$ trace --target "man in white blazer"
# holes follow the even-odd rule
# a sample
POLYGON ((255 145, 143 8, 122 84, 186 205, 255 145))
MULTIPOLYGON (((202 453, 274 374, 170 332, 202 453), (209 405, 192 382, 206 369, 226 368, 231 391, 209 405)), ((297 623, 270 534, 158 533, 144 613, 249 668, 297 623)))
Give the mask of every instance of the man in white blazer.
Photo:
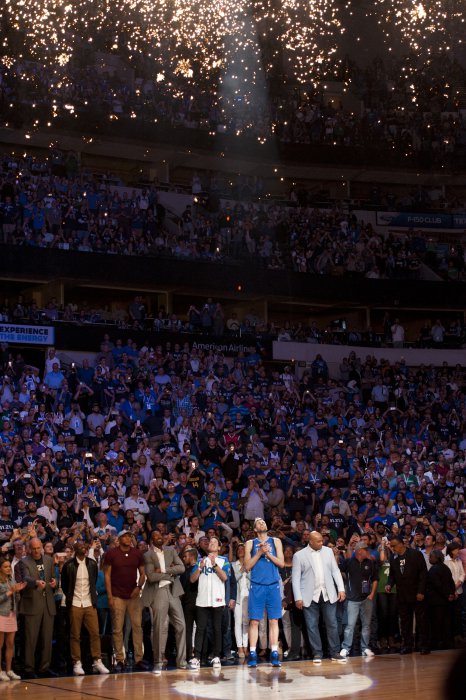
POLYGON ((319 532, 313 531, 310 535, 308 546, 293 555, 292 580, 293 591, 296 607, 303 610, 310 643, 314 654, 313 663, 321 663, 323 656, 322 642, 319 631, 319 617, 322 610, 326 629, 329 651, 332 660, 341 661, 340 652, 340 642, 337 625, 336 612, 336 602, 345 600, 345 591, 342 576, 331 548, 323 546, 323 538, 319 532))

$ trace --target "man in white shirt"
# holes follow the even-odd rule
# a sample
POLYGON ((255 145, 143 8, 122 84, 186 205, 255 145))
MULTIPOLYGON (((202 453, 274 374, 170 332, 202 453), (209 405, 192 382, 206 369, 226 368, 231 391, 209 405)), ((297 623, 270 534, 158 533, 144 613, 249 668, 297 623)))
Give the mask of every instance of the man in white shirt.
POLYGON ((63 567, 61 577, 61 586, 66 599, 66 605, 69 612, 70 624, 70 647, 73 664, 73 674, 78 677, 85 674, 81 661, 81 632, 83 623, 89 633, 91 653, 93 660, 93 670, 101 674, 108 674, 109 670, 103 665, 101 658, 101 648, 97 608, 97 597, 96 586, 98 571, 97 565, 95 561, 86 556, 86 545, 79 540, 74 546, 75 557, 67 561, 63 567))
POLYGON ((319 628, 319 617, 321 611, 325 624, 330 655, 332 660, 341 661, 347 661, 340 657, 340 640, 338 632, 336 616, 336 603, 345 601, 345 589, 341 573, 337 564, 332 550, 328 547, 324 547, 322 535, 315 531, 310 534, 308 546, 293 555, 292 584, 296 607, 303 611, 310 643, 314 654, 314 663, 322 663, 323 651, 319 628))
POLYGON ((205 536, 206 533, 200 528, 199 517, 194 515, 187 518, 185 517, 179 521, 177 527, 183 530, 184 533, 187 537, 191 537, 195 544, 197 545, 200 539, 205 536))
POLYGON ((124 511, 133 510, 135 515, 136 519, 138 514, 144 515, 149 513, 149 507, 147 501, 144 497, 139 494, 139 486, 135 484, 131 486, 129 496, 125 498, 124 503, 124 511))
POLYGON ((54 502, 52 494, 45 494, 43 504, 37 511, 37 515, 45 518, 47 522, 51 524, 56 525, 57 519, 57 511, 54 507, 54 502))
POLYGON ((257 519, 264 519, 264 508, 267 501, 267 497, 264 491, 260 488, 254 475, 249 476, 248 488, 243 489, 241 493, 241 499, 244 503, 244 509, 243 516, 245 520, 255 521, 257 519))
POLYGON ((398 347, 400 348, 404 346, 405 330, 403 326, 400 323, 398 318, 396 318, 394 323, 391 327, 391 330, 393 347, 398 347))
POLYGON ((186 628, 180 596, 184 593, 179 577, 184 572, 185 568, 183 563, 174 549, 170 548, 164 549, 163 544, 164 540, 163 536, 158 530, 154 530, 151 535, 152 549, 144 554, 144 563, 147 581, 142 594, 142 606, 151 608, 153 619, 153 636, 152 643, 154 659, 153 674, 158 675, 162 672, 163 661, 167 639, 167 618, 174 628, 177 652, 177 667, 181 669, 187 668, 186 659, 186 628))

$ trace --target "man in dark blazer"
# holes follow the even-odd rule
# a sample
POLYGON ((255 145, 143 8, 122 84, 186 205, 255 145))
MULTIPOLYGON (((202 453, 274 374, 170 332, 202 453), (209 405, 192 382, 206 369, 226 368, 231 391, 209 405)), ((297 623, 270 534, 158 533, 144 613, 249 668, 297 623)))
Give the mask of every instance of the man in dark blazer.
POLYGON ((16 579, 27 584, 22 592, 19 607, 20 614, 24 615, 25 627, 24 678, 37 678, 35 667, 36 650, 40 649, 40 662, 38 671, 41 676, 55 675, 50 670, 52 651, 53 628, 56 611, 54 593, 57 583, 54 577, 54 568, 53 559, 43 553, 42 542, 37 538, 32 538, 29 544, 29 554, 19 562, 15 568, 16 579))
POLYGON ((61 575, 61 586, 66 599, 66 605, 69 613, 70 625, 70 646, 73 665, 73 674, 77 676, 85 675, 81 660, 81 642, 82 626, 84 625, 89 633, 91 654, 93 659, 93 670, 101 674, 109 673, 108 669, 103 665, 101 658, 101 646, 97 608, 97 596, 96 585, 98 574, 98 568, 96 562, 87 556, 87 546, 81 541, 77 541, 74 545, 75 556, 64 564, 61 575))
POLYGON ((390 571, 385 591, 390 594, 392 586, 396 585, 402 641, 401 654, 408 654, 412 652, 414 647, 413 626, 413 617, 416 617, 416 628, 418 635, 420 654, 430 654, 430 646, 425 598, 427 583, 427 566, 424 556, 419 551, 406 547, 401 536, 393 536, 390 541, 390 545, 393 555, 390 560, 390 571))
POLYGON ((153 617, 153 646, 154 664, 153 673, 160 674, 163 667, 163 660, 167 636, 166 619, 174 626, 177 649, 177 668, 187 669, 186 658, 186 629, 182 606, 180 598, 183 594, 183 589, 178 575, 184 572, 185 567, 174 549, 163 549, 163 535, 157 530, 153 530, 151 537, 152 549, 144 555, 145 572, 147 581, 142 594, 142 605, 151 608, 153 617))

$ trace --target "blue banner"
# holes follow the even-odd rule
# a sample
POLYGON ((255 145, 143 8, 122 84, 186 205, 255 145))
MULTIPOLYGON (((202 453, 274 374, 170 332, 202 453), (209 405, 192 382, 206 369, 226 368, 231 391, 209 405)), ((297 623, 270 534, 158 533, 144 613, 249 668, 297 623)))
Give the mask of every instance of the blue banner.
POLYGON ((20 344, 53 345, 55 338, 55 327, 49 326, 19 325, 7 323, 0 323, 0 342, 20 344))
POLYGON ((458 214, 454 215, 448 214, 431 213, 391 212, 376 212, 376 221, 378 226, 388 226, 408 228, 429 228, 448 229, 457 228, 466 229, 466 214, 458 214))

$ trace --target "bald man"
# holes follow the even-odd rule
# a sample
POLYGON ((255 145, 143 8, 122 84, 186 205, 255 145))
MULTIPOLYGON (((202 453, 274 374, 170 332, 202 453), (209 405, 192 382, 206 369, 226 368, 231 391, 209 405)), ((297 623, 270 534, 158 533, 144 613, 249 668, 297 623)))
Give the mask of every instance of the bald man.
POLYGON ((313 663, 320 664, 323 658, 323 652, 322 643, 319 631, 319 618, 322 613, 326 629, 330 658, 337 661, 347 661, 340 656, 340 642, 337 625, 336 614, 336 602, 345 600, 345 589, 341 573, 335 559, 332 549, 323 545, 322 535, 314 530, 310 535, 308 546, 294 554, 292 569, 292 584, 296 607, 303 611, 310 643, 314 654, 313 663))
POLYGON ((54 593, 57 584, 54 578, 53 558, 44 554, 42 542, 37 538, 32 538, 29 543, 27 556, 20 560, 15 568, 15 575, 17 579, 27 584, 22 592, 19 607, 20 614, 24 615, 25 623, 25 631, 24 678, 37 678, 35 664, 36 650, 39 650, 39 656, 40 660, 38 670, 39 675, 44 677, 56 674, 50 671, 54 618, 56 613, 54 593))

